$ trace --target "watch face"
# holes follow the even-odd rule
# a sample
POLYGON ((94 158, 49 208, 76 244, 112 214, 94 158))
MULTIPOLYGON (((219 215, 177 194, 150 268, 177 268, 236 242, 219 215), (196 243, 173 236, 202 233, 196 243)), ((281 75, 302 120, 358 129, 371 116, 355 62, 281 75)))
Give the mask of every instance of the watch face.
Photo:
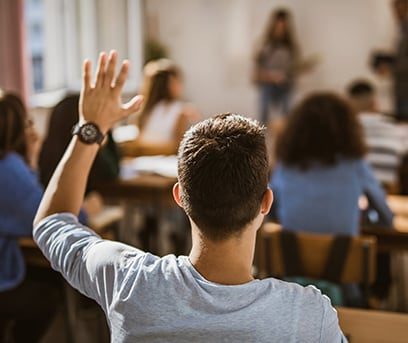
POLYGON ((80 130, 80 139, 87 143, 94 143, 97 141, 98 133, 98 129, 94 124, 90 123, 87 123, 83 125, 80 130))

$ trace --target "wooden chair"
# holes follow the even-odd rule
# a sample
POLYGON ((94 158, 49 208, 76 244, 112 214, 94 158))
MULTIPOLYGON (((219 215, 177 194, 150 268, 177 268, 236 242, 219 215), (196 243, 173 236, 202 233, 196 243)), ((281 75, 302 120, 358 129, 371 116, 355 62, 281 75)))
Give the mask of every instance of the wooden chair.
MULTIPOLYGON (((352 238, 349 250, 345 261, 342 275, 339 277, 340 283, 357 283, 363 285, 364 297, 366 302, 368 298, 369 285, 373 283, 375 279, 376 267, 376 238, 371 236, 361 236, 352 238)), ((258 233, 255 257, 255 265, 260 278, 272 276, 281 278, 286 276, 285 266, 283 258, 280 236, 282 232, 280 225, 271 223, 267 223, 260 229, 258 233)), ((326 235, 306 233, 297 233, 296 237, 298 242, 300 258, 302 262, 303 271, 305 275, 297 275, 317 279, 321 278, 325 270, 327 260, 334 237, 333 235, 326 235)))
POLYGON ((404 314, 388 312, 356 309, 344 308, 337 308, 340 326, 343 332, 347 337, 350 343, 381 343, 400 343, 407 342, 408 334, 408 315, 404 314))

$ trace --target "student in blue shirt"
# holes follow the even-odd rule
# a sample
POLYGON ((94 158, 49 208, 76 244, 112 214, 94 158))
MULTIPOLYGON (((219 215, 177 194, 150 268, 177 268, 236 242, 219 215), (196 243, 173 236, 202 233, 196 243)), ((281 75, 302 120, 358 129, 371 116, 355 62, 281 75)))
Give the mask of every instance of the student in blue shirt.
MULTIPOLYGON (((289 230, 331 234, 358 235, 361 220, 359 200, 363 195, 368 199, 372 223, 382 227, 392 227, 393 215, 386 202, 386 197, 370 166, 364 159, 365 152, 364 137, 356 115, 345 101, 332 93, 318 93, 310 96, 298 105, 290 117, 286 127, 277 143, 277 156, 278 164, 273 174, 270 184, 275 196, 275 213, 282 226, 289 230)), ((377 280, 374 286, 373 295, 380 299, 386 298, 391 284, 390 259, 388 254, 378 253, 377 280)))
POLYGON ((359 198, 365 194, 371 206, 377 213, 377 223, 391 228, 393 215, 386 203, 385 195, 371 168, 364 159, 366 150, 361 129, 356 116, 347 103, 337 96, 329 93, 311 95, 298 105, 292 114, 277 144, 277 156, 278 164, 272 176, 270 184, 275 196, 275 208, 277 217, 283 226, 289 230, 337 234, 358 235, 360 220, 359 198))
POLYGON ((57 285, 50 280, 54 281, 58 274, 47 270, 36 270, 26 267, 18 241, 20 237, 32 237, 32 222, 41 199, 43 192, 34 170, 39 143, 39 138, 29 118, 22 102, 17 96, 10 94, 0 94, 0 237, 0 342, 3 338, 5 328, 10 321, 14 321, 12 336, 15 342, 38 342, 45 332, 55 312, 59 297, 57 285))

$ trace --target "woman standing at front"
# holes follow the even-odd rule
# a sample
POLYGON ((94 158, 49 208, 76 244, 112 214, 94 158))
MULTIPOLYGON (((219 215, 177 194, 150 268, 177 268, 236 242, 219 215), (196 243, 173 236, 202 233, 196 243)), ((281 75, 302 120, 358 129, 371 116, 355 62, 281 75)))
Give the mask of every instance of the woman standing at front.
POLYGON ((258 84, 260 95, 260 119, 262 123, 267 124, 270 119, 270 109, 271 105, 282 114, 287 114, 294 81, 296 62, 298 58, 298 50, 292 27, 290 14, 287 10, 281 9, 273 12, 270 17, 263 39, 261 47, 256 53, 255 62, 254 81, 258 84))

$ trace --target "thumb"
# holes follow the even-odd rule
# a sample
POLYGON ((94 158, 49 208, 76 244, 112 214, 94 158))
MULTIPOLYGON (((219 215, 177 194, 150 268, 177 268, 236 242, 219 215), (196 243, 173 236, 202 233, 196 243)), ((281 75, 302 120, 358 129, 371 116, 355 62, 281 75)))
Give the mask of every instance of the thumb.
POLYGON ((123 111, 126 116, 138 111, 139 110, 144 99, 142 95, 138 95, 134 97, 128 102, 123 105, 122 108, 123 111))

